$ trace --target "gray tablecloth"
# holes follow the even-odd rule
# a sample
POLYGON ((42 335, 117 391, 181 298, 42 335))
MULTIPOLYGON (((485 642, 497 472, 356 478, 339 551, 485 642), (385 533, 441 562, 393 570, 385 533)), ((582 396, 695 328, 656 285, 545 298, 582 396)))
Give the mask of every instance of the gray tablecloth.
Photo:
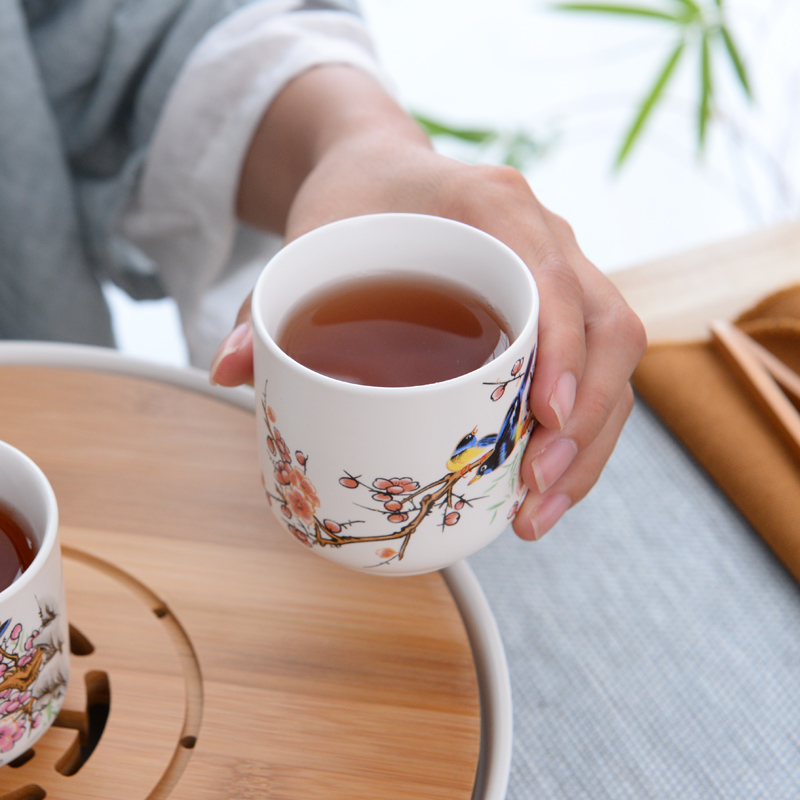
POLYGON ((514 706, 514 748, 508 800, 694 798, 799 798, 800 786, 800 589, 758 536, 642 402, 638 403, 598 486, 539 543, 524 543, 509 532, 470 560, 496 616, 509 660, 514 706))

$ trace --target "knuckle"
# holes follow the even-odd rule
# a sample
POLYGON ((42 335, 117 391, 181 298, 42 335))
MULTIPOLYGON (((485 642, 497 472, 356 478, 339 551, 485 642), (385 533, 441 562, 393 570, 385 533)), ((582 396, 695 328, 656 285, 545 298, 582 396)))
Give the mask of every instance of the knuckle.
POLYGON ((647 336, 643 323, 618 293, 614 293, 604 306, 602 324, 608 335, 613 341, 623 343, 629 351, 637 363, 645 353, 647 346, 647 336))
MULTIPOLYGON (((587 419, 594 420, 600 425, 604 424, 610 415, 613 408, 619 400, 619 396, 614 396, 609 390, 603 387, 595 387, 591 393, 585 399, 586 404, 585 411, 587 419)), ((589 437, 592 441, 599 431, 594 430, 589 433, 589 437)))
POLYGON ((623 417, 626 421, 630 415, 634 407, 635 401, 635 397, 633 389, 630 383, 627 383, 624 390, 620 403, 622 409, 623 417))
POLYGON ((546 276, 548 280, 554 283, 557 290, 561 290, 570 295, 575 295, 583 302, 583 286, 564 253, 552 240, 543 239, 537 242, 535 275, 546 276))
POLYGON ((637 363, 645 353, 648 344, 646 331, 642 322, 638 316, 626 306, 628 312, 623 320, 624 334, 627 341, 631 342, 636 356, 637 363))
POLYGON ((559 215, 552 212, 547 212, 548 225, 556 234, 565 239, 575 241, 576 237, 573 227, 566 219, 559 215))
POLYGON ((526 178, 515 168, 505 165, 480 165, 478 168, 483 170, 485 179, 492 184, 499 188, 516 192, 522 192, 527 195, 531 194, 531 190, 526 178))
POLYGON ((577 310, 583 310, 587 306, 584 286, 567 260, 563 252, 551 242, 541 242, 538 247, 536 265, 532 270, 533 275, 542 290, 545 283, 547 296, 551 302, 555 297, 559 303, 577 310))
POLYGON ((453 187, 452 202, 455 210, 469 219, 472 213, 483 214, 487 203, 500 207, 512 207, 531 202, 533 194, 527 179, 517 170, 506 165, 479 164, 470 165, 468 169, 459 171, 460 178, 453 187), (475 187, 480 187, 480 191, 476 192, 475 187))

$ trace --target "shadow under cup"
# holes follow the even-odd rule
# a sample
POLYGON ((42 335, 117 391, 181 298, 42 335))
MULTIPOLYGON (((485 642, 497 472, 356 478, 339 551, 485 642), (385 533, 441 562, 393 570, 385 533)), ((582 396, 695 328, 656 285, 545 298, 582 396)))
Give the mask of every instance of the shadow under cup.
POLYGON ((519 461, 533 424, 527 398, 535 359, 538 324, 538 294, 532 276, 522 260, 501 242, 475 228, 443 218, 411 214, 380 214, 351 218, 323 226, 288 244, 265 266, 253 293, 254 363, 260 461, 265 492, 276 518, 300 544, 347 567, 385 575, 409 575, 443 568, 479 550, 507 528, 526 491, 519 480, 519 461), (432 277, 461 284, 491 305, 510 328, 510 346, 485 366, 450 380, 420 386, 376 387, 343 382, 309 370, 286 355, 275 342, 284 322, 300 300, 344 281, 384 274, 432 277))
POLYGON ((45 475, 31 459, 5 442, 0 442, 0 500, 24 518, 36 541, 36 556, 20 577, 0 593, 0 766, 10 763, 27 751, 51 725, 62 705, 69 675, 69 640, 58 530, 58 511, 55 495, 45 475))

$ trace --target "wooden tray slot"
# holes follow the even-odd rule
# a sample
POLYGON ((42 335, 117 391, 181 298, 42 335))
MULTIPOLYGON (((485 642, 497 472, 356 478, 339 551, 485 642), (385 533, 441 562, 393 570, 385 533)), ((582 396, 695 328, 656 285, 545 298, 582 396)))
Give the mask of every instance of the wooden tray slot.
POLYGON ((94 652, 94 646, 88 638, 77 627, 70 623, 69 625, 70 647, 70 652, 76 656, 87 656, 94 652))
POLYGON ((0 768, 0 800, 228 800, 232 798, 417 798, 467 800, 472 794, 480 741, 480 709, 474 664, 463 620, 441 576, 433 574, 393 582, 340 569, 310 556, 272 523, 265 505, 254 444, 253 409, 235 407, 222 398, 152 380, 85 369, 0 365, 0 437, 25 451, 47 473, 58 498, 68 617, 75 626, 70 679, 59 726, 52 726, 34 746, 36 755, 18 768, 0 768), (91 757, 69 778, 55 767, 73 771, 88 740, 95 670, 108 674, 110 700, 107 721, 91 757))
MULTIPOLYGON (((129 663, 136 658, 137 642, 151 639, 157 628, 163 631, 183 680, 171 679, 183 698, 175 696, 170 713, 182 711, 183 720, 171 742, 160 733, 162 752, 167 753, 161 773, 149 768, 135 774, 139 785, 125 787, 136 800, 162 800, 168 797, 189 762, 200 729, 203 703, 202 676, 188 634, 164 601, 139 580, 110 562, 79 549, 63 545, 68 606, 72 603, 78 624, 70 623, 71 682, 64 704, 51 729, 38 742, 0 773, 0 800, 39 800, 43 798, 81 796, 83 788, 100 780, 108 786, 111 775, 107 752, 126 748, 119 738, 125 735, 126 721, 115 717, 136 713, 135 690, 130 687, 129 663), (95 609, 103 609, 106 614, 121 613, 129 629, 121 638, 107 622, 108 616, 96 615, 95 609), (120 701, 128 711, 114 710, 112 682, 128 699, 120 701), (91 601, 78 601, 81 593, 90 591, 91 601), (18 780, 23 786, 8 786, 18 780), (111 739, 106 746, 104 733, 111 739)), ((154 705, 142 704, 152 714, 154 705)), ((169 660, 167 651, 158 652, 169 660)))
MULTIPOLYGON (((2 796, 2 800, 45 800, 46 796, 46 792, 40 787, 36 785, 29 785, 13 791, 2 796)), ((11 764, 6 765, 10 766, 11 764)))
POLYGON ((55 765, 56 771, 67 777, 73 776, 84 766, 95 750, 103 734, 110 711, 111 693, 108 673, 100 670, 94 670, 87 673, 85 677, 87 703, 85 711, 77 714, 69 709, 63 717, 60 713, 53 724, 62 727, 73 728, 79 732, 73 745, 55 765))

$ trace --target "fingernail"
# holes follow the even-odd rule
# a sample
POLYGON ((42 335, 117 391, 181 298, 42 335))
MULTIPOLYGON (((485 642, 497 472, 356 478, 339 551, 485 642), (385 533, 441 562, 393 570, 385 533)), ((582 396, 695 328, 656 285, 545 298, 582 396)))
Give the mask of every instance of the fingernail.
POLYGON ((566 495, 562 494, 558 494, 553 496, 545 498, 542 502, 535 510, 531 518, 531 522, 535 541, 541 539, 559 520, 572 504, 570 498, 566 495))
POLYGON ((244 322, 233 329, 229 335, 223 340, 215 354, 209 369, 209 380, 212 385, 217 385, 215 378, 216 373, 222 361, 230 355, 236 352, 246 340, 248 336, 250 328, 250 323, 244 322))
POLYGON ((571 438, 558 438, 548 445, 534 457, 531 466, 539 492, 543 493, 560 478, 572 462, 577 454, 578 450, 577 445, 571 438))
POLYGON ((564 372, 558 379, 548 401, 550 406, 556 414, 560 429, 563 429, 572 411, 576 397, 577 383, 575 376, 568 372, 564 372))

